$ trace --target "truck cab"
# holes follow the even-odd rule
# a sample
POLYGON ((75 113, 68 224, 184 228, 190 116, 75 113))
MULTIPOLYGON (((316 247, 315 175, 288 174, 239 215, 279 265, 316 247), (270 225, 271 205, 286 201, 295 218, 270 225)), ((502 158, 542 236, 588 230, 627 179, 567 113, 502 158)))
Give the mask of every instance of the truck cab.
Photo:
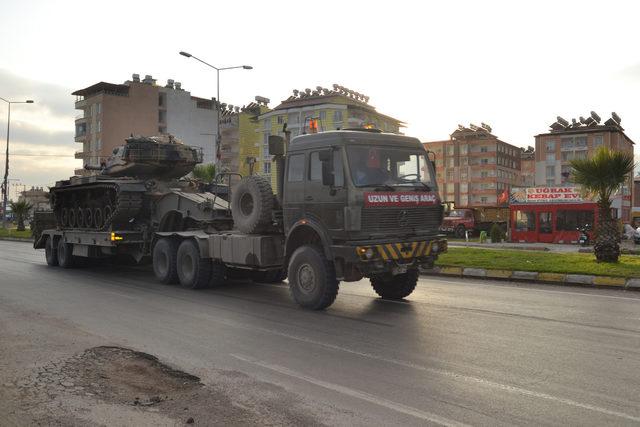
MULTIPOLYGON (((295 252, 301 245, 312 245, 330 262, 339 281, 356 281, 366 277, 378 282, 393 283, 395 277, 406 275, 417 278, 418 267, 432 267, 437 255, 446 250, 446 241, 438 233, 444 210, 437 195, 434 169, 421 143, 417 139, 399 135, 365 130, 340 130, 300 136, 293 139, 288 145, 284 173, 282 177, 282 205, 286 258, 290 266, 295 252)), ((289 270, 290 282, 296 280, 295 273, 289 270)))

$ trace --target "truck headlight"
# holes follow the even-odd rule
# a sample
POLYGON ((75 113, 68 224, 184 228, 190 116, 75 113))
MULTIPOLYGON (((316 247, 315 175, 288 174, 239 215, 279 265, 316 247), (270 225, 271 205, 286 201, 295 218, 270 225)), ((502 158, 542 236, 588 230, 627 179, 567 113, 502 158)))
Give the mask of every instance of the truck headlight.
POLYGON ((367 250, 365 252, 365 257, 368 259, 372 259, 374 255, 374 252, 372 248, 367 248, 367 250))
POLYGON ((437 253, 438 252, 440 248, 438 243, 436 242, 435 241, 432 245, 432 251, 433 253, 437 253))

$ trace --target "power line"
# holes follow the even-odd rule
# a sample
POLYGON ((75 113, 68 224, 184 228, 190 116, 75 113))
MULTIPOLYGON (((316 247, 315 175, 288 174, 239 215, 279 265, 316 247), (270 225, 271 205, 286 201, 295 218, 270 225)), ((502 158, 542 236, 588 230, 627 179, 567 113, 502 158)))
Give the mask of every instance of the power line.
MULTIPOLYGON (((10 153, 10 156, 25 157, 56 157, 73 158, 74 154, 45 154, 23 153, 10 153)), ((4 157, 4 153, 0 153, 0 157, 4 157)))

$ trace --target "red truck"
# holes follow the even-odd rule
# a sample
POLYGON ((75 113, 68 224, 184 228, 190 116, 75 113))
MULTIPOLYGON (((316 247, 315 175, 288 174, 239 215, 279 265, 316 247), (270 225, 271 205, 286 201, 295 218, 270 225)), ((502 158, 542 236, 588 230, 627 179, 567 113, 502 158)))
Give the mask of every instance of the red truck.
POLYGON ((457 238, 465 238, 465 232, 468 231, 472 234, 476 232, 485 231, 489 232, 494 223, 498 224, 506 234, 509 216, 509 208, 505 207, 479 207, 475 208, 454 209, 445 215, 440 230, 447 233, 453 233, 457 238))

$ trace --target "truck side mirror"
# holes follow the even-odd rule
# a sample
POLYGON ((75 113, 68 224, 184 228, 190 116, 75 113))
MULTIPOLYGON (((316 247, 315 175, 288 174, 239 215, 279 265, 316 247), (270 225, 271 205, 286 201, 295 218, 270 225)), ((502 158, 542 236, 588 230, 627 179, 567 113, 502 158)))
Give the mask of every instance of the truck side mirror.
POLYGON ((323 151, 319 152, 319 159, 321 163, 322 167, 322 184, 325 186, 330 186, 332 187, 335 183, 334 173, 333 166, 333 158, 332 151, 328 150, 323 151))
POLYGON ((269 151, 269 155, 284 156, 284 138, 280 136, 276 135, 271 135, 268 137, 269 151))

